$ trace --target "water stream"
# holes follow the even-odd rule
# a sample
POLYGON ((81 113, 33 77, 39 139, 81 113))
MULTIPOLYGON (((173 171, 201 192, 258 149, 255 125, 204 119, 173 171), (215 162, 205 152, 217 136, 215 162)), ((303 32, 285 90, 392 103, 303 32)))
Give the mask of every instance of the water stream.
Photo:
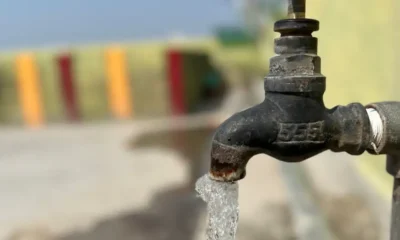
POLYGON ((206 233, 207 240, 234 240, 235 238, 238 222, 239 211, 238 200, 238 183, 233 183, 219 182, 211 180, 207 175, 205 175, 196 182, 196 190, 204 201, 207 202, 208 218, 208 225, 206 233))

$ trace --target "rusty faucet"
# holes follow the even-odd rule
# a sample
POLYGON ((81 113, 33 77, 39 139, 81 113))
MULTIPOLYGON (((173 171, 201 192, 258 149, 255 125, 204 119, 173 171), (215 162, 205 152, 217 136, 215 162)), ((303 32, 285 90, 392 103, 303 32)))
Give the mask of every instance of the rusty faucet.
POLYGON ((324 104, 323 95, 326 89, 326 78, 321 73, 321 58, 317 55, 318 39, 312 36, 313 31, 319 31, 319 21, 306 18, 306 0, 289 0, 288 18, 276 22, 273 29, 280 34, 280 38, 275 39, 274 48, 276 55, 270 59, 270 70, 264 81, 265 98, 263 102, 246 110, 235 114, 219 126, 215 133, 212 141, 210 177, 218 181, 238 181, 246 176, 246 165, 253 156, 259 154, 266 154, 278 160, 286 162, 300 162, 327 150, 338 152, 346 152, 352 155, 360 155, 366 151, 372 154, 387 154, 387 170, 395 179, 393 198, 391 239, 400 240, 400 102, 383 102, 370 104, 366 106, 359 103, 352 103, 346 106, 337 106, 331 109, 327 109, 324 104))
POLYGON ((271 58, 269 75, 265 78, 265 100, 258 105, 241 112, 237 113, 227 120, 217 129, 212 143, 210 176, 215 180, 226 181, 236 181, 245 177, 245 168, 249 159, 256 154, 266 154, 284 162, 300 162, 329 149, 337 152, 344 151, 354 155, 362 154, 370 146, 371 138, 369 118, 364 106, 358 103, 354 103, 347 106, 338 106, 332 109, 326 109, 323 100, 323 96, 326 87, 325 78, 321 73, 321 59, 317 54, 317 38, 311 36, 313 32, 319 30, 319 21, 305 18, 305 0, 289 0, 288 18, 275 23, 274 30, 282 35, 275 40, 275 53, 278 55, 271 58))

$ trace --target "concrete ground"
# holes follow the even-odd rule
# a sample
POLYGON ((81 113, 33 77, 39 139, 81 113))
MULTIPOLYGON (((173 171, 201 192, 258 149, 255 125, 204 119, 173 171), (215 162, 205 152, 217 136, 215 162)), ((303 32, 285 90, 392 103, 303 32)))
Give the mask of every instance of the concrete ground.
MULTIPOLYGON (((179 119, 163 119, 155 121, 82 125, 58 125, 36 130, 3 129, 0 138, 0 239, 13 240, 159 240, 203 240, 206 224, 206 207, 193 191, 195 180, 208 170, 208 149, 213 127, 221 121, 217 115, 205 115, 179 119)), ((389 203, 381 199, 359 174, 352 158, 346 155, 325 153, 304 163, 298 164, 283 164, 266 156, 257 156, 249 162, 247 177, 241 181, 239 195, 240 213, 237 239, 266 239, 277 240, 304 239, 309 235, 324 236, 319 239, 368 240, 386 239, 389 215, 389 203)), ((237 107, 243 98, 236 97, 226 102, 237 107)))
MULTIPOLYGON (((195 149, 206 149, 212 129, 205 127, 186 135, 182 143, 182 132, 173 129, 174 134, 154 135, 147 140, 139 134, 150 130, 149 124, 124 123, 49 127, 41 130, 31 130, 3 129, 0 139, 0 204, 2 212, 0 216, 0 239, 55 239, 72 240, 141 239, 145 240, 170 239, 203 239, 206 221, 205 206, 193 193, 193 181, 207 170, 208 160, 203 150, 193 155, 171 145, 175 140, 178 146, 188 142, 193 144, 195 149), (133 138, 136 146, 130 146, 133 138)), ((327 153, 295 167, 303 168, 312 180, 312 189, 317 192, 316 202, 322 209, 323 220, 335 234, 337 239, 384 239, 379 237, 383 225, 382 220, 387 216, 387 205, 365 189, 352 164, 353 159, 327 153), (380 206, 377 211, 373 206, 380 206)), ((296 211, 303 206, 293 206, 293 200, 302 205, 300 196, 310 187, 291 189, 285 173, 285 165, 265 156, 256 156, 248 165, 248 175, 240 184, 240 222, 237 239, 294 239, 296 233, 296 211)), ((173 120, 170 125, 178 124, 173 120)))
MULTIPOLYGON (((208 161, 203 166, 198 165, 198 176, 190 177, 193 172, 181 152, 159 146, 142 146, 132 150, 128 142, 141 131, 133 124, 107 124, 92 126, 61 126, 31 131, 12 129, 4 129, 0 141, 0 185, 2 213, 0 217, 0 239, 27 239, 22 237, 35 236, 39 239, 53 238, 72 239, 91 239, 98 233, 103 237, 94 239, 130 239, 135 235, 138 240, 140 235, 145 239, 165 239, 161 236, 157 238, 151 235, 157 227, 160 233, 175 230, 182 231, 180 224, 186 224, 190 218, 204 218, 204 204, 195 196, 190 179, 195 179, 207 171, 208 161), (126 221, 130 222, 125 233, 121 228, 126 221), (107 228, 112 237, 102 232, 107 228), (181 213, 180 220, 175 219, 181 213), (186 203, 187 209, 183 209, 186 203), (121 234, 120 238, 115 236, 121 234)), ((263 161, 255 160, 250 167, 251 172, 259 172, 268 176, 262 181, 257 181, 257 174, 252 174, 243 183, 240 202, 251 207, 243 207, 240 219, 252 219, 255 214, 265 217, 257 206, 261 206, 266 211, 270 211, 269 202, 273 205, 272 211, 278 211, 286 201, 284 189, 278 177, 277 163, 273 161, 263 161), (273 188, 253 197, 259 189, 273 188)), ((187 227, 187 232, 180 238, 164 238, 167 239, 188 239, 189 234, 202 236, 201 224, 194 223, 187 227)), ((198 147, 206 150, 207 137, 203 137, 198 147)), ((199 159, 204 160, 203 154, 199 159)))
POLYGON ((14 232, 36 229, 43 232, 50 230, 52 234, 58 234, 87 229, 101 219, 131 210, 140 210, 148 205, 154 193, 158 190, 177 185, 184 181, 187 174, 184 165, 179 162, 180 157, 172 151, 158 149, 129 151, 124 144, 135 132, 135 128, 129 125, 122 125, 82 126, 54 127, 42 130, 31 131, 15 130, 4 130, 0 140, 0 185, 2 213, 0 217, 0 239, 4 239, 14 232))

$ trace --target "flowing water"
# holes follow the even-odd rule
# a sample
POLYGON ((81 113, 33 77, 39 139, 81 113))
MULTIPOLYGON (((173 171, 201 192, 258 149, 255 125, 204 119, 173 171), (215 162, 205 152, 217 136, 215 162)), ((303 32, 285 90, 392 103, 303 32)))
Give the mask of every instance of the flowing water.
POLYGON ((208 218, 208 225, 206 235, 208 240, 234 240, 235 238, 238 222, 239 211, 238 200, 238 183, 233 183, 219 182, 211 180, 208 175, 205 175, 199 179, 196 184, 196 190, 204 201, 207 202, 208 218))

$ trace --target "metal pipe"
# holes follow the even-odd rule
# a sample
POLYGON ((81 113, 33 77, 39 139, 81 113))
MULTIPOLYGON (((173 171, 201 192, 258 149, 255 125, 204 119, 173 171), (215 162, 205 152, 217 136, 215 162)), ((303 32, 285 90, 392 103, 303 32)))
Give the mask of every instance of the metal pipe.
POLYGON ((390 229, 391 233, 391 240, 396 240, 400 239, 400 179, 398 178, 394 178, 393 196, 392 205, 391 227, 390 229))
MULTIPOLYGON (((390 236, 390 240, 399 240, 400 238, 400 176, 395 175, 394 178, 393 190, 392 199, 392 208, 391 219, 390 236)), ((400 156, 396 155, 387 155, 387 160, 389 165, 393 166, 393 163, 398 163, 394 165, 398 166, 400 162, 400 156)))
POLYGON ((306 16, 306 0, 289 0, 288 11, 288 18, 296 19, 301 18, 305 18, 306 16))
MULTIPOLYGON (((378 103, 374 103, 367 105, 367 108, 373 108, 378 112, 383 125, 381 131, 381 140, 372 142, 375 144, 368 151, 373 154, 387 154, 386 169, 389 174, 393 176, 394 180, 392 199, 392 210, 391 217, 390 238, 392 240, 400 240, 400 120, 399 114, 400 110, 400 102, 382 102, 378 103)), ((376 131, 372 127, 372 131, 376 131)))

